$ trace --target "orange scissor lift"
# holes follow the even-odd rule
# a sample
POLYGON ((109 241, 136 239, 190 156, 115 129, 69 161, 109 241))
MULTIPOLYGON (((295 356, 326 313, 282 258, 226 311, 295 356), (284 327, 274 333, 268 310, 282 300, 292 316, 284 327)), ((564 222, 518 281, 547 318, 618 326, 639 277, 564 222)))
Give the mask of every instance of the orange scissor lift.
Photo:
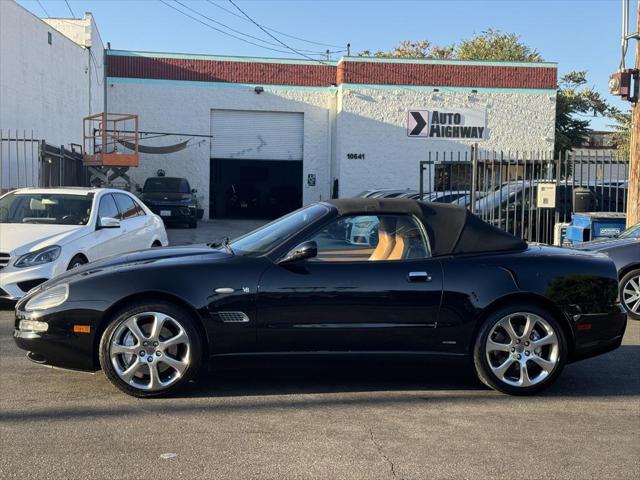
POLYGON ((85 117, 83 123, 83 142, 84 152, 83 163, 88 169, 90 176, 89 182, 93 186, 109 186, 115 183, 124 183, 127 190, 131 188, 131 180, 128 173, 130 168, 139 166, 139 137, 138 116, 133 114, 121 114, 104 112, 85 117))

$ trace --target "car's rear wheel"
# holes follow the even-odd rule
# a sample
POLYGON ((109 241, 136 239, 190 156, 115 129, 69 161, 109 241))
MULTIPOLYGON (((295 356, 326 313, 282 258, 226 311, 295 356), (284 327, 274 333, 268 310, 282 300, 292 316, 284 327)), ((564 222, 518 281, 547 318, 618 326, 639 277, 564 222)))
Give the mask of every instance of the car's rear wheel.
POLYGON ((481 381, 493 389, 512 395, 532 395, 550 386, 560 374, 566 361, 567 346, 564 332, 553 316, 544 310, 533 305, 515 305, 497 310, 485 320, 476 339, 474 350, 474 363, 477 374, 481 381))
POLYGON ((202 350, 200 337, 188 312, 174 305, 167 303, 154 303, 126 308, 116 315, 102 335, 99 350, 100 363, 108 379, 123 392, 136 397, 152 397, 170 394, 182 387, 195 376, 201 363, 202 350))
POLYGON ((84 256, 80 255, 75 255, 71 260, 68 265, 67 271, 78 267, 87 263, 88 263, 87 259, 84 256))
POLYGON ((629 317, 635 320, 640 320, 640 268, 629 272, 624 276, 620 282, 620 299, 629 317))

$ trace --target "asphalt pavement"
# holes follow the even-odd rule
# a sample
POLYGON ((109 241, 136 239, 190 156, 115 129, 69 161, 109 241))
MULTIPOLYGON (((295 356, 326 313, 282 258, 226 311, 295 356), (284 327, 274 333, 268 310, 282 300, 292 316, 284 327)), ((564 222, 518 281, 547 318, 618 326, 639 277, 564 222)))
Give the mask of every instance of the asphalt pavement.
POLYGON ((298 358, 231 360, 215 364, 211 374, 174 398, 139 400, 124 395, 111 386, 101 372, 94 375, 51 369, 30 363, 12 342, 12 311, 1 311, 0 320, 0 478, 189 479, 403 478, 407 479, 562 478, 570 479, 639 478, 640 458, 640 322, 631 322, 622 347, 613 353, 567 366, 556 385, 540 396, 528 398, 509 397, 484 388, 474 378, 465 362, 445 363, 416 357, 298 358))

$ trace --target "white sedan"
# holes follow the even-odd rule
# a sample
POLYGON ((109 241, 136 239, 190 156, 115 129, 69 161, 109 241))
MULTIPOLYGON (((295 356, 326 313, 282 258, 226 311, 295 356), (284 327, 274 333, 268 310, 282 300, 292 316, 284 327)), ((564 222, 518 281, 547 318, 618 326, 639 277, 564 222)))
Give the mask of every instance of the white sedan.
POLYGON ((135 250, 168 245, 167 235, 162 220, 130 193, 116 189, 68 188, 40 188, 14 190, 0 197, 0 298, 15 300, 20 298, 33 288, 53 277, 70 269, 98 259, 135 250))

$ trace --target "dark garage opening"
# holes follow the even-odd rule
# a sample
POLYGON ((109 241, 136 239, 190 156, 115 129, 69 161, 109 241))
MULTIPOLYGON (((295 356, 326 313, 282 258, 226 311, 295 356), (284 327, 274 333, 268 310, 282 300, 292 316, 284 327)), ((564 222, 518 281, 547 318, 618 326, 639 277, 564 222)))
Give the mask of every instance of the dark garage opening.
POLYGON ((302 161, 247 160, 231 159, 221 159, 211 158, 210 163, 210 218, 275 218, 301 207, 302 203, 302 161))

